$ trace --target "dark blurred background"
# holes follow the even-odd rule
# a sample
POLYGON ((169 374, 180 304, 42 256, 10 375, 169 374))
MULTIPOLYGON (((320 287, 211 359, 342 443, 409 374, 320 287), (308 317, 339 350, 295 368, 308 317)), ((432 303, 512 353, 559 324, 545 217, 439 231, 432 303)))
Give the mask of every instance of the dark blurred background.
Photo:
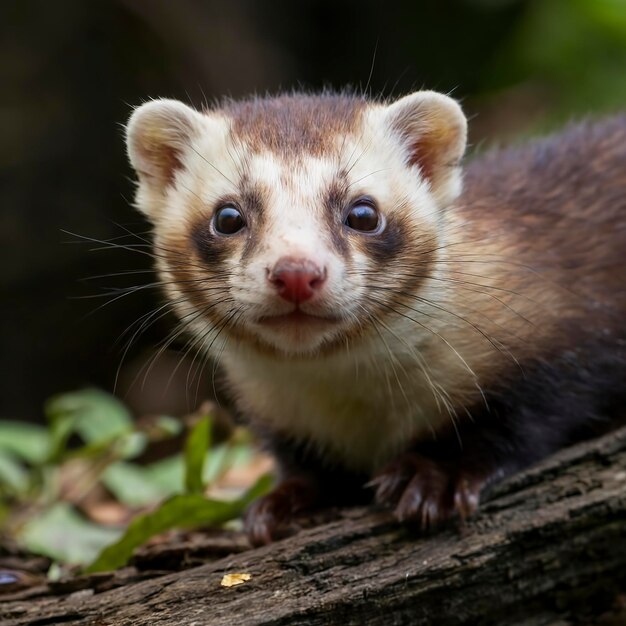
MULTIPOLYGON (((124 348, 123 330, 158 304, 159 294, 147 288, 97 309, 110 298, 84 298, 128 285, 152 282, 150 273, 85 280, 98 275, 150 268, 149 256, 119 249, 91 250, 100 247, 63 230, 89 238, 129 243, 125 228, 141 234, 148 227, 130 207, 133 185, 124 150, 122 127, 133 106, 151 97, 170 96, 198 105, 225 95, 236 97, 295 88, 316 89, 349 85, 389 97, 423 87, 454 93, 470 115, 473 150, 548 130, 573 117, 603 114, 626 107, 626 2, 622 0, 495 0, 315 1, 89 0, 7 0, 0 7, 0 76, 2 89, 0 124, 0 207, 1 293, 0 418, 38 419, 47 396, 90 384, 111 390, 124 348)), ((172 320, 162 319, 141 335, 127 353, 118 388, 139 411, 181 412, 191 395, 175 395, 186 384, 173 384, 166 398, 161 392, 171 370, 168 361, 135 377, 148 355, 171 328, 172 320)))

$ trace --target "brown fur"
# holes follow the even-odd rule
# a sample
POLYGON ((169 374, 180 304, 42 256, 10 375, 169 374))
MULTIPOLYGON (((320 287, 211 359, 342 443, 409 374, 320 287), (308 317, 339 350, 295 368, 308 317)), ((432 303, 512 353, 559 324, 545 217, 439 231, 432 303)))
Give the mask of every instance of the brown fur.
POLYGON ((282 157, 294 159, 301 153, 317 156, 327 153, 332 148, 336 137, 351 133, 357 128, 362 113, 368 102, 359 96, 344 94, 330 94, 311 96, 296 95, 267 99, 256 99, 227 103, 221 110, 232 122, 232 133, 239 140, 244 142, 251 151, 256 152, 268 150, 282 157))
POLYGON ((549 344, 533 341, 534 350, 545 351, 551 343, 555 347, 596 333, 622 331, 626 312, 626 116, 598 123, 573 126, 556 137, 544 139, 522 148, 495 152, 475 160, 466 170, 464 193, 455 211, 468 225, 462 237, 470 243, 458 245, 458 266, 464 266, 466 271, 476 271, 477 264, 466 263, 462 259, 481 257, 485 264, 498 268, 494 275, 498 286, 531 296, 533 300, 522 307, 534 309, 534 317, 539 326, 556 322, 549 344))

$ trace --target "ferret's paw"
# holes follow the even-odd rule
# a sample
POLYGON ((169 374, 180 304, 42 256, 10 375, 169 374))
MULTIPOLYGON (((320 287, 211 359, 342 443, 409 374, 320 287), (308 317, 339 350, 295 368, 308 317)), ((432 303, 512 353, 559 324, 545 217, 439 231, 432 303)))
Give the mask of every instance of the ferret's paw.
POLYGON ((314 506, 317 498, 318 490, 314 484, 306 479, 295 478, 286 480, 278 485, 273 491, 252 503, 244 515, 244 527, 250 541, 255 546, 267 545, 275 540, 288 536, 294 530, 289 526, 295 515, 314 506))
POLYGON ((376 500, 379 504, 394 507, 394 513, 400 522, 416 524, 424 530, 434 527, 452 515, 451 481, 449 473, 436 462, 417 454, 405 454, 387 466, 371 483, 376 489, 376 500))
POLYGON ((244 517, 244 525, 245 531, 252 545, 257 546, 266 545, 277 539, 283 534, 278 532, 289 522, 291 516, 289 502, 281 493, 271 492, 271 493, 253 502, 247 510, 244 517))
POLYGON ((455 471, 446 466, 428 458, 417 454, 405 454, 390 464, 369 484, 376 489, 375 500, 380 504, 393 507, 395 516, 403 523, 415 524, 422 530, 432 529, 449 519, 456 514, 462 519, 469 517, 477 508, 484 479, 462 469, 455 471))

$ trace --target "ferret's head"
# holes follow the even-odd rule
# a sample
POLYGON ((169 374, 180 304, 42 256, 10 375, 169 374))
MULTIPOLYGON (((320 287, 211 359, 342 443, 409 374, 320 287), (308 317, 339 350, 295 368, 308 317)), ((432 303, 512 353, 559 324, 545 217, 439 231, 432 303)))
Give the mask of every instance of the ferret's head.
POLYGON ((222 346, 221 338, 230 338, 281 354, 316 354, 385 328, 397 314, 398 300, 412 301, 433 262, 439 245, 438 223, 442 211, 460 192, 459 164, 466 143, 466 120, 456 101, 435 92, 417 92, 390 104, 374 103, 353 95, 297 95, 232 103, 200 113, 175 100, 155 100, 134 111, 127 128, 128 154, 139 179, 136 204, 154 224, 155 254, 165 288, 181 319, 205 346, 222 346))

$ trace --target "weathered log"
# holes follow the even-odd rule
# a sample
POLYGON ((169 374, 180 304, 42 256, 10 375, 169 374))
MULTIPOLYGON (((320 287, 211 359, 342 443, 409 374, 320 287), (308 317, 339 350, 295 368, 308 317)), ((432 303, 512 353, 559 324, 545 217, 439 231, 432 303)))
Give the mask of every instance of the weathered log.
MULTIPOLYGON (((147 579, 130 576, 125 585, 101 591, 104 577, 83 579, 81 585, 55 585, 0 603, 0 622, 9 626, 60 624, 82 625, 127 624, 135 626, 164 624, 195 625, 379 624, 535 626, 593 622, 626 587, 626 428, 599 439, 565 450, 537 466, 494 487, 478 515, 460 528, 448 528, 430 536, 418 536, 395 524, 388 513, 361 509, 343 511, 341 519, 312 528, 268 547, 245 551, 196 567, 147 579), (221 587, 221 578, 228 573, 250 573, 250 581, 234 587, 221 587)), ((612 616, 615 621, 601 623, 626 624, 626 613, 612 616)))

